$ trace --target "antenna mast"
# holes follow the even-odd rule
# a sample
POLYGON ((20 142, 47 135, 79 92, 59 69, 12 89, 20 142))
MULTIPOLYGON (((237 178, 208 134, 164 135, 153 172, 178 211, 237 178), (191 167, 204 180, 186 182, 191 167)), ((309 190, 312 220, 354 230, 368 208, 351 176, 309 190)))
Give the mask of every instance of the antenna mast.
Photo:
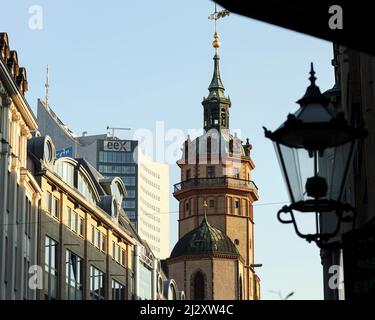
POLYGON ((46 75, 45 92, 45 103, 48 108, 49 106, 49 66, 47 63, 46 71, 46 75))

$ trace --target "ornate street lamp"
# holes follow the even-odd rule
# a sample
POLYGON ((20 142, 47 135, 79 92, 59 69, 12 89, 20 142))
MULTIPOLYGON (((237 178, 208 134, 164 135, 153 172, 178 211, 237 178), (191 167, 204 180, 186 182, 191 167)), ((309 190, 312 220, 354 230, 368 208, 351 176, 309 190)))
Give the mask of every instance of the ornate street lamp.
POLYGON ((309 79, 311 83, 303 97, 297 102, 300 106, 296 113, 288 115, 287 119, 276 131, 272 132, 264 128, 266 137, 273 141, 277 156, 289 194, 291 204, 282 208, 278 213, 278 218, 281 223, 292 223, 298 236, 307 240, 316 242, 318 246, 323 247, 329 239, 337 235, 342 222, 351 222, 354 218, 354 208, 343 200, 346 181, 357 140, 367 135, 363 127, 359 128, 352 127, 345 119, 343 112, 335 115, 328 109, 328 99, 322 95, 319 88, 315 83, 316 79, 312 63, 309 79), (311 234, 302 233, 297 224, 293 210, 302 213, 314 213, 316 233, 311 234), (332 232, 322 232, 320 224, 320 214, 337 214, 337 225, 332 232))

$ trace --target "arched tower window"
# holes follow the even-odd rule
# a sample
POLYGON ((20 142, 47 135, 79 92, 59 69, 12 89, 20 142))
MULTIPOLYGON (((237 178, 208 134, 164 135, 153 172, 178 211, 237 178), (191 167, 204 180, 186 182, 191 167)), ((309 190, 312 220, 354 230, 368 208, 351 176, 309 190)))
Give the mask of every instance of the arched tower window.
POLYGON ((226 111, 223 107, 221 110, 221 125, 225 127, 226 125, 226 111))
POLYGON ((192 280, 192 285, 191 287, 193 291, 192 299, 195 300, 204 300, 206 299, 205 292, 205 286, 206 286, 205 282, 205 278, 204 274, 200 271, 197 271, 199 272, 196 272, 192 280))

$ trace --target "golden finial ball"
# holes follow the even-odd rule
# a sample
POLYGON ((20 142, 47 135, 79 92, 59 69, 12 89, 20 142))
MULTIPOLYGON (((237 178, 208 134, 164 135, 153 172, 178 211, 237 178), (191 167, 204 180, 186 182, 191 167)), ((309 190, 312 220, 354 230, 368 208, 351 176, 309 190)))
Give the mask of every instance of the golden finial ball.
POLYGON ((212 45, 213 45, 214 48, 219 48, 220 46, 220 42, 218 40, 214 40, 212 45))
POLYGON ((216 47, 216 49, 220 47, 221 44, 220 43, 218 39, 219 39, 219 34, 216 32, 215 31, 214 38, 215 39, 212 44, 215 49, 216 47))

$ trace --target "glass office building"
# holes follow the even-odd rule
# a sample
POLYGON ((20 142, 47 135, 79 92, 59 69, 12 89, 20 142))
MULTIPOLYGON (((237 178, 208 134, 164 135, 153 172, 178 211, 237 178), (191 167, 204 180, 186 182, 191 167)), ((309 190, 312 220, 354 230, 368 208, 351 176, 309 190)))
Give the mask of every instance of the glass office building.
POLYGON ((107 177, 120 177, 123 181, 127 190, 127 196, 123 201, 122 206, 132 222, 138 229, 138 221, 137 204, 138 194, 137 190, 138 180, 137 150, 138 142, 131 140, 103 140, 97 140, 97 168, 100 173, 107 177))

